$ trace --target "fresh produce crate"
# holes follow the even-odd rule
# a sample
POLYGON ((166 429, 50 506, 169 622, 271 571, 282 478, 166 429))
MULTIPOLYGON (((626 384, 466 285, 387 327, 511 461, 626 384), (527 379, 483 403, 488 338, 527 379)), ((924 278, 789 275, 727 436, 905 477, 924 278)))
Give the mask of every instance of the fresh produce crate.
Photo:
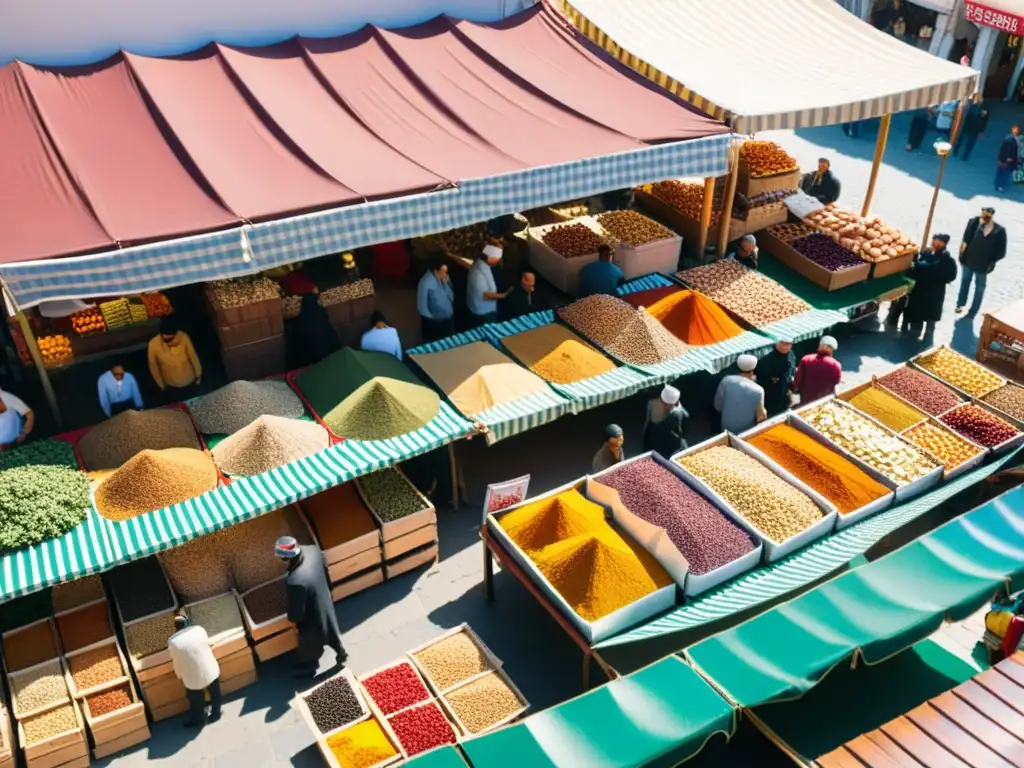
POLYGON ((383 561, 382 547, 378 543, 376 547, 354 555, 348 558, 336 562, 328 567, 328 573, 331 584, 336 584, 375 567, 379 567, 383 561))
MULTIPOLYGON (((426 642, 408 651, 406 655, 416 670, 419 677, 428 684, 428 690, 432 691, 435 697, 439 697, 448 692, 479 676, 503 668, 503 663, 482 640, 469 624, 465 622, 448 630, 426 642), (446 687, 439 685, 431 676, 428 667, 418 659, 417 655, 447 640, 460 634, 468 638, 480 652, 488 665, 480 672, 446 687)), ((361 680, 373 674, 364 676, 361 680)))
POLYGON ((382 564, 349 577, 331 585, 332 601, 337 602, 371 587, 384 582, 384 570, 382 564))
POLYGON ((359 479, 355 479, 356 487, 364 503, 377 521, 381 530, 381 539, 385 544, 392 539, 399 537, 428 525, 436 525, 437 518, 435 506, 415 487, 398 466, 391 467, 403 478, 411 490, 419 499, 422 505, 421 510, 393 521, 385 522, 377 515, 364 490, 359 479))
POLYGON ((801 172, 799 168, 784 173, 754 178, 750 174, 750 169, 746 162, 741 160, 737 178, 737 191, 747 197, 754 197, 761 194, 778 190, 795 189, 800 187, 801 172))
POLYGON ((78 690, 70 670, 70 660, 89 652, 107 646, 113 646, 120 664, 121 676, 116 680, 121 680, 129 676, 129 666, 119 644, 115 637, 96 643, 65 655, 64 673, 68 689, 73 698, 80 699, 97 691, 109 687, 110 681, 89 688, 78 690))
POLYGON ((254 655, 252 649, 246 644, 244 647, 230 654, 219 658, 220 680, 222 695, 226 695, 256 682, 257 678, 257 673, 254 655))
POLYGON ((68 639, 64 637, 61 628, 63 622, 69 621, 74 614, 84 611, 96 611, 98 606, 102 604, 105 608, 108 629, 110 638, 114 638, 113 619, 109 602, 105 597, 82 605, 76 606, 67 610, 54 614, 54 622, 57 630, 57 634, 61 641, 62 649, 67 653, 74 649, 67 648, 68 639))
POLYGON ((172 670, 157 678, 152 678, 144 682, 140 682, 141 694, 150 712, 151 718, 155 722, 172 717, 187 710, 189 705, 185 688, 172 670))
POLYGON ((94 759, 100 759, 150 739, 150 734, 144 706, 130 678, 111 682, 94 690, 90 695, 127 685, 132 701, 131 705, 94 718, 84 697, 77 702, 92 739, 94 759))
POLYGON ((436 562, 438 555, 438 542, 434 542, 421 547, 384 564, 384 574, 387 579, 394 578, 423 565, 436 562))
POLYGON ((237 307, 226 308, 213 306, 207 294, 207 305, 213 314, 216 327, 226 327, 240 325, 247 322, 259 321, 266 318, 276 323, 279 319, 283 322, 282 299, 278 297, 237 307))
POLYGON ((906 254, 881 261, 871 263, 871 278, 876 279, 903 272, 909 270, 913 262, 915 255, 914 253, 906 253, 906 254))
POLYGON ((29 745, 26 737, 23 721, 18 721, 18 737, 24 753, 25 763, 28 768, 53 768, 73 766, 88 766, 88 747, 85 735, 85 725, 78 707, 69 704, 74 712, 77 723, 76 727, 29 745))
POLYGON ((615 247, 614 261, 620 266, 626 280, 654 273, 672 274, 678 269, 683 240, 680 236, 653 241, 639 246, 620 244, 615 247))
MULTIPOLYGON (((367 768, 384 768, 404 761, 406 756, 393 732, 387 724, 379 719, 375 718, 380 726, 382 731, 396 752, 394 756, 377 762, 367 768)), ((339 763, 329 745, 328 740, 334 736, 357 724, 353 723, 326 735, 317 734, 316 739, 317 746, 326 764, 331 768, 347 768, 339 763)))
POLYGON ((531 705, 511 679, 502 669, 499 668, 466 681, 450 689, 441 698, 445 705, 445 708, 462 731, 468 735, 474 737, 493 731, 517 720, 524 715, 531 705), (452 702, 451 697, 457 696, 460 691, 478 683, 479 680, 488 675, 496 675, 518 700, 518 706, 504 717, 476 731, 471 730, 459 715, 456 707, 452 702))
MULTIPOLYGON (((813 525, 783 541, 775 541, 751 523, 747 525, 763 544, 764 560, 768 563, 774 562, 831 533, 835 525, 838 513, 833 505, 767 456, 730 433, 725 432, 674 455, 671 460, 674 464, 680 459, 717 446, 729 446, 754 459, 775 475, 809 497, 821 512, 821 519, 813 525)), ((691 473, 682 465, 678 465, 686 477, 688 484, 721 508, 725 506, 732 510, 733 516, 745 519, 743 515, 702 480, 691 473)))
POLYGON ((291 626, 290 628, 255 643, 254 648, 257 657, 262 663, 299 648, 299 636, 297 628, 291 626))
POLYGON ((239 596, 235 590, 230 592, 212 596, 183 605, 183 611, 192 619, 192 611, 198 607, 216 600, 223 600, 227 594, 233 597, 239 607, 239 613, 242 617, 242 624, 236 628, 223 631, 212 636, 208 634, 209 644, 214 653, 215 657, 220 658, 227 656, 243 648, 248 647, 245 630, 245 621, 239 596))
POLYGON ((35 666, 44 661, 48 661, 59 657, 60 651, 59 639, 52 617, 47 617, 2 633, 0 637, 3 647, 3 660, 5 670, 9 673, 16 672, 26 668, 35 666), (47 629, 52 643, 52 655, 47 649, 45 653, 41 648, 34 663, 26 665, 20 664, 17 659, 13 658, 12 644, 18 642, 18 637, 24 638, 28 632, 33 636, 38 632, 42 637, 47 634, 43 629, 44 624, 47 629))
POLYGON ((298 647, 298 632, 294 624, 289 621, 285 613, 258 623, 253 619, 246 601, 247 596, 269 584, 284 580, 287 576, 282 576, 250 589, 241 595, 241 607, 248 634, 253 639, 255 652, 260 661, 266 661, 298 647))
POLYGON ((827 291, 835 291, 868 279, 872 266, 866 262, 855 266, 836 271, 826 269, 797 252, 792 246, 784 242, 765 230, 757 233, 758 245, 805 278, 827 291))
POLYGON ((528 233, 529 259, 531 266, 558 289, 573 296, 577 296, 580 271, 587 265, 598 260, 597 251, 579 257, 567 258, 557 252, 543 241, 544 235, 554 228, 568 224, 582 224, 603 237, 603 231, 593 218, 586 216, 565 222, 529 228, 528 233))
MULTIPOLYGON (((166 648, 143 657, 136 658, 132 653, 131 647, 127 645, 126 638, 126 647, 132 667, 140 683, 146 680, 162 676, 173 669, 169 652, 166 648)), ((156 617, 176 613, 176 609, 172 611, 162 611, 134 622, 130 622, 126 627, 146 621, 156 617)))
POLYGON ((67 688, 66 679, 66 670, 60 658, 41 663, 15 672, 11 672, 7 674, 8 687, 11 692, 12 704, 11 709, 15 718, 21 720, 71 702, 72 698, 67 688), (32 707, 24 702, 20 702, 16 692, 17 684, 24 679, 30 679, 39 673, 45 671, 60 679, 65 698, 57 701, 50 702, 44 705, 32 707))

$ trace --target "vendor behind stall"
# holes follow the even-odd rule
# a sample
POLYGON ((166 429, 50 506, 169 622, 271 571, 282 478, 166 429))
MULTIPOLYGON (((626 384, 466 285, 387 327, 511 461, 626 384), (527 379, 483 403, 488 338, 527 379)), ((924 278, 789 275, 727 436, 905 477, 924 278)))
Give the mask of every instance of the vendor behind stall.
POLYGON ((366 351, 374 351, 394 355, 397 359, 402 360, 402 349, 398 331, 387 324, 386 319, 382 312, 376 310, 370 317, 371 328, 361 336, 361 350, 366 351))
POLYGON ((747 234, 742 237, 733 251, 728 254, 726 258, 735 260, 744 266, 754 270, 758 269, 758 250, 756 238, 753 234, 747 234))
POLYGON ((417 289, 417 310, 421 320, 422 341, 429 343, 454 334, 454 293, 448 273, 448 267, 441 258, 436 258, 430 264, 429 268, 420 280, 417 289))
POLYGON ((466 300, 473 328, 498 320, 497 303, 511 292, 511 288, 498 293, 492 267, 500 263, 503 253, 502 245, 492 242, 483 247, 469 271, 466 300))
POLYGON ((115 364, 99 377, 97 384, 99 403, 105 415, 110 417, 131 409, 142 410, 144 406, 143 401, 136 379, 133 374, 126 372, 122 364, 115 364))
POLYGON ((511 294, 501 303, 501 319, 506 320, 512 320, 527 314, 544 310, 546 307, 536 291, 536 274, 531 270, 524 270, 520 276, 519 284, 513 288, 511 294))
POLYGON ((625 460, 623 448, 624 440, 623 430, 616 424, 608 424, 605 429, 606 440, 604 444, 595 455, 592 461, 592 473, 598 473, 625 460))
POLYGON ((690 415, 679 403, 681 393, 677 388, 666 384, 662 390, 659 397, 648 401, 644 431, 644 451, 656 451, 664 457, 669 458, 687 447, 687 442, 684 436, 683 423, 690 415))
POLYGON ((191 340, 187 333, 181 330, 175 314, 161 318, 159 335, 150 340, 148 347, 148 362, 151 375, 158 387, 167 394, 168 402, 178 402, 199 393, 195 390, 202 380, 202 366, 191 340))
POLYGON ((34 412, 18 397, 8 392, 0 390, 0 448, 7 448, 16 443, 23 443, 34 427, 35 419, 34 412))

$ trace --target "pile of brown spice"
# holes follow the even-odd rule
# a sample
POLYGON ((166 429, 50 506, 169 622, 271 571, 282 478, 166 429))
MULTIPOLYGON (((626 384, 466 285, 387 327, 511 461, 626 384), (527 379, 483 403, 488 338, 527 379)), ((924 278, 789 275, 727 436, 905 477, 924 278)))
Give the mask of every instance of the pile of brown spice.
POLYGON ((98 511, 109 520, 122 521, 190 499, 216 488, 218 481, 217 471, 210 454, 190 448, 171 448, 162 450, 145 450, 130 459, 119 469, 107 477, 95 491, 95 503, 98 511))

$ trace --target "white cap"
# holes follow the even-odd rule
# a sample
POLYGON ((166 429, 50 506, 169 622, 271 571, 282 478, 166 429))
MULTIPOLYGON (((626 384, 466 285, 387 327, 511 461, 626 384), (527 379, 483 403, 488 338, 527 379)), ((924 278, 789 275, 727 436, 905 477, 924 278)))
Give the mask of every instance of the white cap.
POLYGON ((838 348, 838 343, 836 339, 831 336, 823 336, 819 342, 819 346, 828 346, 834 350, 838 348))
POLYGON ((503 249, 499 246, 492 244, 486 244, 483 249, 483 254, 490 259, 501 259, 503 254, 503 249))
POLYGON ((752 372, 756 367, 757 363, 757 359, 754 355, 748 354, 743 354, 738 357, 737 362, 740 371, 745 372, 752 372))
POLYGON ((665 385, 661 393, 661 398, 666 404, 673 405, 677 404, 680 399, 680 391, 676 388, 670 385, 665 385))

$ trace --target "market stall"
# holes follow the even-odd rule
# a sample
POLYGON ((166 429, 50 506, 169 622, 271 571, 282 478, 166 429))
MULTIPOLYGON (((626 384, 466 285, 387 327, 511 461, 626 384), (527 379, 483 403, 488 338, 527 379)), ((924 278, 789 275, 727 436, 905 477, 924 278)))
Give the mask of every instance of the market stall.
POLYGON ((976 354, 977 360, 1018 383, 1024 383, 1024 315, 1024 299, 992 312, 985 312, 976 354))

